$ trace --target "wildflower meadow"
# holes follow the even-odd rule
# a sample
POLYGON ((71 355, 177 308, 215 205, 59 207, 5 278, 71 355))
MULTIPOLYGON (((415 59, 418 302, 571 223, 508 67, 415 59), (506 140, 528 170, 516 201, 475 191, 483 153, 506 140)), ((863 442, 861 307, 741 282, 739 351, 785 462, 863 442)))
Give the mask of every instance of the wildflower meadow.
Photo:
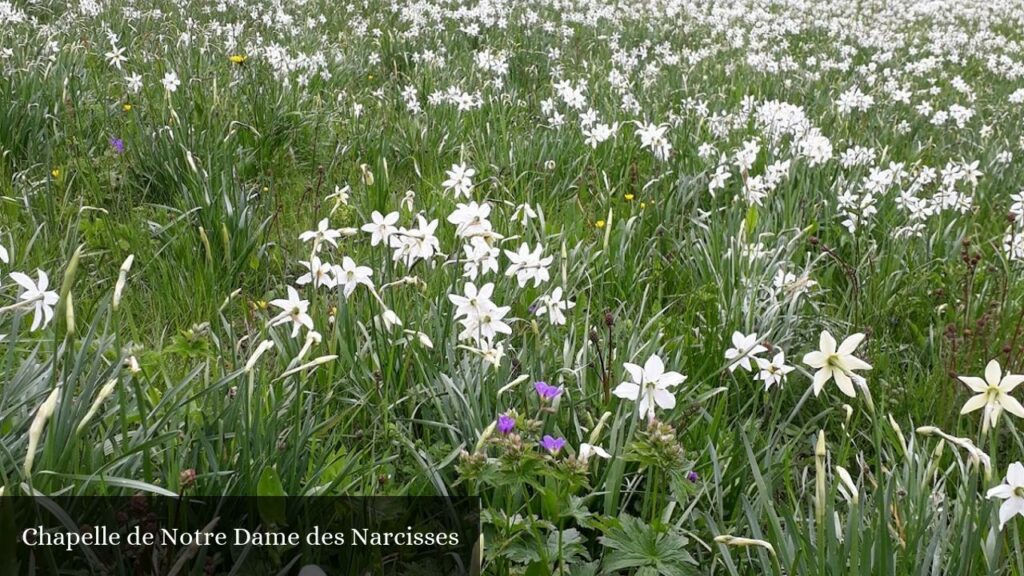
MULTIPOLYGON (((501 575, 1024 575, 1024 0, 0 0, 0 494, 15 495, 479 496, 481 503, 479 573, 501 575)), ((233 575, 231 558, 218 558, 209 569, 233 575)))

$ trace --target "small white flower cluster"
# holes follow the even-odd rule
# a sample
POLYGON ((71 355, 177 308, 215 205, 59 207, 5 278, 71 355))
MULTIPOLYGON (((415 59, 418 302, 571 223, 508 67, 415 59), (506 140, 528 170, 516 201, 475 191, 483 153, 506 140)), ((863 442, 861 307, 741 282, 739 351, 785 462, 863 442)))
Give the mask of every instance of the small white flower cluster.
MULTIPOLYGON (((519 288, 538 288, 549 281, 554 256, 545 256, 543 243, 522 242, 516 250, 501 250, 497 245, 505 237, 496 231, 491 221, 492 203, 473 201, 475 169, 465 164, 453 164, 440 188, 456 198, 471 200, 458 203, 445 220, 454 226, 454 235, 462 244, 446 264, 459 264, 466 279, 462 295, 451 294, 447 297, 455 306, 454 318, 462 327, 457 338, 470 344, 466 347, 490 364, 499 365, 504 354, 504 345, 498 338, 512 333, 508 316, 512 306, 500 306, 493 301, 496 285, 491 281, 478 287, 477 280, 499 271, 499 258, 502 252, 509 262, 504 274, 519 288)), ((360 285, 384 308, 380 317, 386 327, 404 325, 397 314, 385 305, 373 281, 374 272, 370 267, 357 265, 352 256, 342 255, 341 265, 333 264, 323 258, 324 248, 339 249, 339 240, 356 235, 360 230, 369 235, 370 247, 382 246, 391 249, 393 261, 400 262, 410 269, 423 260, 433 269, 435 257, 441 255, 437 232, 439 220, 430 220, 421 213, 414 216, 416 226, 409 228, 398 225, 402 215, 396 211, 385 214, 373 210, 368 221, 358 229, 331 227, 329 218, 321 219, 316 229, 302 233, 299 238, 310 245, 310 257, 300 262, 306 272, 296 279, 295 285, 339 290, 348 299, 360 285)), ((297 337, 303 328, 312 333, 315 329, 309 300, 303 297, 295 287, 287 286, 288 297, 270 301, 270 305, 281 311, 268 322, 270 326, 289 324, 292 328, 292 337, 297 337)), ((562 287, 555 287, 550 292, 538 296, 529 309, 538 317, 547 317, 551 325, 564 325, 567 321, 566 313, 575 307, 575 302, 567 298, 562 287)), ((509 220, 525 227, 539 214, 529 203, 516 206, 509 220)), ((348 201, 350 189, 346 185, 327 198, 336 200, 333 212, 348 201)), ((380 288, 420 282, 416 277, 407 277, 380 288)), ((373 182, 372 172, 363 166, 364 182, 373 182)), ((406 330, 420 338, 429 341, 423 333, 406 330)))

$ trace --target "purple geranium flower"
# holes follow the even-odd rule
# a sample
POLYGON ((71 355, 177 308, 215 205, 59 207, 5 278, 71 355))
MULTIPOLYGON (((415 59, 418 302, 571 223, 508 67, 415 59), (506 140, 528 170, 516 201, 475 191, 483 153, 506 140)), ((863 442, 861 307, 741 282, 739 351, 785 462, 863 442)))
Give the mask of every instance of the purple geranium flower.
POLYGON ((506 414, 500 414, 497 420, 497 428, 499 432, 503 434, 507 434, 511 432, 515 427, 515 420, 510 416, 506 414))
POLYGON ((559 396, 563 391, 562 387, 558 387, 552 386, 543 381, 537 381, 535 384, 535 388, 541 399, 553 399, 559 396))
POLYGON ((555 438, 549 435, 545 435, 540 443, 542 447, 552 454, 557 454, 564 446, 566 442, 564 438, 555 438))

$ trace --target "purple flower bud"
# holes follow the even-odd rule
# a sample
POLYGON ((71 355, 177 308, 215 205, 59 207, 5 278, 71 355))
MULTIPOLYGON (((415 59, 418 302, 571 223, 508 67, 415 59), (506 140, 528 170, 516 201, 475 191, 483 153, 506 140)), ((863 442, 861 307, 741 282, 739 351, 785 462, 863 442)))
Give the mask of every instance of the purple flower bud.
POLYGON ((540 398, 546 400, 553 399, 559 396, 563 391, 562 387, 558 387, 552 386, 543 381, 537 381, 535 384, 535 388, 540 398))
POLYGON ((515 420, 507 414, 500 414, 497 420, 497 428, 499 432, 503 434, 507 434, 511 432, 515 427, 515 420))
POLYGON ((691 471, 687 473, 686 477, 691 483, 695 483, 699 480, 699 476, 696 472, 691 470, 691 471))
POLYGON ((540 443, 542 447, 552 454, 557 454, 564 446, 566 442, 564 438, 555 438, 549 435, 545 435, 540 443))

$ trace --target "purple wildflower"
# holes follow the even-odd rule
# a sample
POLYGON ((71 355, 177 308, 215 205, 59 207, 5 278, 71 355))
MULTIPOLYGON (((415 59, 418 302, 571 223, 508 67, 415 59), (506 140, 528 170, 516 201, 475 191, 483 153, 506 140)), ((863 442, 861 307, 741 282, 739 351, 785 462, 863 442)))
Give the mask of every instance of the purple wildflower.
POLYGON ((124 140, 116 137, 112 137, 109 141, 110 146, 112 147, 117 154, 122 154, 124 151, 124 140))
POLYGON ((558 387, 552 386, 543 381, 537 381, 535 384, 535 388, 540 398, 544 400, 553 399, 559 396, 563 391, 562 387, 558 387))
POLYGON ((695 483, 699 480, 699 476, 696 472, 691 470, 691 471, 687 473, 686 477, 691 483, 695 483))
POLYGON ((510 416, 506 414, 500 414, 497 420, 497 428, 499 432, 503 434, 507 434, 511 432, 515 427, 515 420, 510 416))
POLYGON ((564 446, 566 442, 564 438, 555 438, 549 435, 545 435, 540 443, 542 447, 552 454, 557 454, 564 446))

